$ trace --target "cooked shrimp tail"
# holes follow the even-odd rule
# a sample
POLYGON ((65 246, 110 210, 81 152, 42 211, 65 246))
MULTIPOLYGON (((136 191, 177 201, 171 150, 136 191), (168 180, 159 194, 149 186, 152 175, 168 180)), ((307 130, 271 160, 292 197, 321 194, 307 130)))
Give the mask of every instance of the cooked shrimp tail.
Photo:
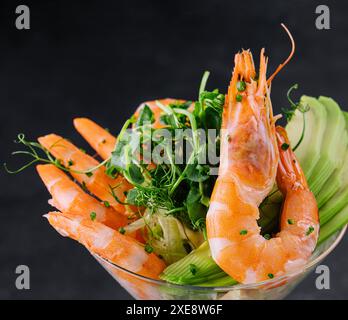
POLYGON ((319 226, 318 207, 314 195, 309 189, 305 176, 294 153, 289 147, 290 143, 285 130, 283 127, 277 126, 276 131, 280 157, 277 175, 277 184, 285 199, 283 205, 280 223, 281 233, 289 232, 294 236, 298 236, 301 241, 301 247, 297 248, 299 255, 303 254, 304 258, 308 258, 315 247, 318 238, 319 230, 319 226))
POLYGON ((114 229, 117 229, 124 226, 129 222, 126 216, 116 211, 110 207, 106 207, 93 197, 86 193, 62 171, 53 165, 49 164, 45 165, 38 165, 37 170, 42 180, 53 198, 49 203, 61 211, 67 211, 75 215, 94 219, 114 229))
POLYGON ((125 202, 125 194, 131 187, 127 180, 120 175, 113 179, 107 176, 105 172, 106 170, 105 166, 101 166, 99 162, 93 157, 82 151, 69 141, 55 134, 50 134, 45 136, 38 138, 39 143, 49 151, 55 158, 59 159, 64 166, 69 169, 70 174, 81 184, 85 186, 88 190, 102 201, 106 203, 122 214, 129 215, 127 208, 123 205, 120 202, 125 202), (115 195, 119 201, 116 201, 115 195))
POLYGON ((106 160, 110 157, 112 152, 114 149, 116 142, 116 138, 98 124, 87 118, 74 118, 74 125, 76 129, 90 145, 99 155, 102 159, 106 160))
POLYGON ((152 278, 157 279, 159 275, 165 267, 164 262, 153 253, 148 254, 142 245, 138 243, 135 239, 122 234, 96 221, 69 213, 51 212, 45 216, 51 225, 63 236, 67 236, 78 241, 82 244, 90 251, 109 261, 138 274, 152 278))

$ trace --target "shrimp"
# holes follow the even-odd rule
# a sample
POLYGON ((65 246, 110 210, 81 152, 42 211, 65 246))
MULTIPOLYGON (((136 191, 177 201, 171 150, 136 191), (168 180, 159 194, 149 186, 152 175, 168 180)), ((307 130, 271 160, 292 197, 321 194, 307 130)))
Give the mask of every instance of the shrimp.
POLYGON ((141 245, 133 238, 123 235, 119 232, 112 229, 99 222, 73 214, 65 212, 50 212, 45 216, 53 227, 63 236, 67 236, 78 241, 86 247, 91 252, 98 255, 103 258, 124 268, 137 274, 155 279, 158 279, 160 274, 165 267, 165 263, 153 253, 147 253, 142 245, 141 245))
POLYGON ((302 268, 315 248, 319 232, 318 211, 315 199, 309 189, 304 175, 291 149, 283 150, 285 146, 290 145, 284 129, 275 127, 276 118, 273 116, 266 76, 267 61, 262 48, 260 58, 259 81, 254 80, 256 74, 251 52, 245 50, 235 55, 235 67, 229 88, 223 113, 219 175, 213 191, 207 217, 207 234, 213 258, 222 269, 240 283, 253 283, 269 279, 302 268), (271 190, 276 180, 285 198, 281 215, 280 232, 273 238, 267 241, 260 233, 260 228, 257 223, 259 216, 258 206, 271 190), (244 81, 242 87, 240 81, 244 81))
POLYGON ((110 158, 111 154, 114 149, 116 142, 116 138, 112 135, 105 129, 100 126, 91 120, 87 118, 75 118, 73 122, 75 128, 89 144, 99 155, 103 160, 110 158))
POLYGON ((97 197, 111 206, 117 211, 124 214, 129 215, 124 205, 117 201, 114 196, 116 196, 121 202, 125 202, 125 192, 132 188, 131 186, 123 176, 119 175, 114 179, 108 177, 105 173, 105 167, 103 166, 97 167, 100 165, 98 161, 82 151, 70 142, 63 138, 55 134, 51 134, 38 138, 39 143, 49 151, 53 156, 61 161, 64 166, 70 169, 70 174, 81 184, 85 185, 87 189, 97 197), (80 172, 86 171, 98 167, 97 169, 92 171, 89 175, 80 172))
POLYGON ((124 226, 129 222, 126 216, 113 209, 102 204, 93 197, 87 194, 62 171, 52 164, 47 164, 43 165, 38 165, 37 168, 39 175, 53 198, 49 203, 61 211, 67 211, 78 216, 86 217, 91 220, 91 214, 95 216, 95 220, 105 224, 110 228, 117 229, 124 226))

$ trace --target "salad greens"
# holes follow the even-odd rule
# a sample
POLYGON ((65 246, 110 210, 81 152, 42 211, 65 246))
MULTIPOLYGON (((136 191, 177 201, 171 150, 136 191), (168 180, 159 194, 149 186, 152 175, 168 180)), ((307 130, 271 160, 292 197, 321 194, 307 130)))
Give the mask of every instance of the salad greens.
MULTIPOLYGON (((143 248, 149 253, 155 253, 164 259, 169 266, 164 271, 160 278, 172 283, 208 286, 217 286, 232 285, 236 282, 219 268, 213 260, 205 234, 205 221, 219 165, 220 133, 225 95, 217 89, 210 91, 206 89, 209 73, 205 71, 200 85, 197 101, 175 102, 166 106, 157 100, 157 107, 160 112, 161 129, 152 126, 157 116, 156 111, 145 104, 137 116, 133 116, 126 121, 120 132, 114 149, 110 157, 97 166, 86 171, 76 171, 69 167, 74 164, 69 162, 67 168, 38 143, 27 141, 24 134, 20 134, 16 142, 25 146, 28 150, 13 153, 27 155, 32 159, 16 171, 9 170, 5 163, 5 169, 11 173, 17 173, 38 162, 50 163, 67 172, 83 173, 90 177, 97 168, 105 166, 107 175, 114 178, 121 173, 134 187, 128 191, 124 203, 114 193, 116 187, 110 188, 110 192, 118 202, 138 208, 138 214, 140 218, 119 229, 119 233, 126 234, 141 231, 146 243, 143 248)), ((294 150, 309 182, 310 189, 314 187, 321 219, 319 245, 348 222, 348 147, 348 114, 342 112, 336 103, 331 99, 322 97, 318 99, 304 96, 298 102, 294 102, 290 95, 299 86, 295 85, 286 93, 291 107, 283 110, 287 123, 287 129, 292 146, 283 145, 284 150, 290 147, 294 150), (335 141, 329 135, 333 130, 335 141)), ((258 222, 263 236, 268 239, 278 231, 278 223, 283 197, 275 186, 260 206, 260 218, 258 222)), ((238 91, 245 91, 245 85, 242 81, 238 83, 238 91)), ((96 217, 96 213, 91 211, 90 216, 93 221, 96 217)), ((105 201, 105 207, 110 207, 109 203, 105 201)))
POLYGON ((186 102, 179 102, 165 106, 157 102, 158 107, 162 110, 161 122, 164 128, 156 129, 151 126, 154 121, 154 112, 146 105, 142 108, 137 119, 132 118, 127 121, 120 133, 117 143, 110 159, 106 164, 107 172, 110 176, 120 173, 135 187, 127 193, 127 203, 140 207, 146 207, 148 211, 154 214, 159 211, 166 213, 161 215, 173 216, 194 230, 205 230, 205 217, 209 204, 209 200, 216 178, 209 173, 212 167, 218 168, 218 163, 210 163, 207 151, 213 148, 215 153, 219 153, 219 136, 214 137, 208 136, 208 129, 220 130, 224 96, 218 90, 208 91, 205 88, 209 73, 205 72, 200 86, 199 97, 194 104, 190 101, 186 102), (149 155, 148 150, 158 151, 149 155), (188 110, 193 105, 193 112, 188 110), (153 163, 144 161, 150 159, 153 163), (152 157, 155 153, 156 157, 152 157))

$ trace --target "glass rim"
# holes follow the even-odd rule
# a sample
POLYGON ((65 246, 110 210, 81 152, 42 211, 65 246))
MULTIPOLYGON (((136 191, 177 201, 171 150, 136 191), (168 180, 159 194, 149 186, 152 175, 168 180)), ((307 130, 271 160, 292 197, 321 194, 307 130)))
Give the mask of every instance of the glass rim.
MULTIPOLYGON (((336 238, 329 246, 326 250, 322 252, 319 256, 314 259, 310 261, 302 268, 298 270, 284 274, 284 275, 270 279, 260 282, 249 284, 240 284, 238 283, 234 285, 224 286, 200 286, 196 285, 176 284, 160 279, 155 279, 140 275, 136 273, 111 262, 95 253, 90 253, 98 260, 100 260, 110 266, 126 273, 137 278, 150 283, 158 285, 174 287, 184 289, 199 290, 203 291, 207 290, 214 291, 226 291, 246 289, 251 289, 256 288, 262 286, 271 285, 287 279, 287 278, 296 276, 305 272, 329 255, 333 250, 341 241, 347 229, 348 225, 346 225, 340 230, 339 230, 331 236, 338 234, 336 238)), ((329 237, 326 241, 330 239, 329 237)))

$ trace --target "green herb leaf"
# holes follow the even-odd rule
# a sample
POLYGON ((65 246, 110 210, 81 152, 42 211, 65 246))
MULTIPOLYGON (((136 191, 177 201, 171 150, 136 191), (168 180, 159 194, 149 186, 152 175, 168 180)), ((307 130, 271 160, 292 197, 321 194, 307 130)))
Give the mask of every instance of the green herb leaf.
POLYGON ((196 275, 197 271, 197 266, 194 264, 189 264, 189 269, 192 274, 192 275, 196 275))
POLYGON ((97 216, 96 213, 97 212, 91 212, 90 214, 90 218, 93 222, 95 220, 97 216))
POLYGON ((192 185, 189 191, 188 195, 186 199, 186 205, 189 219, 190 219, 193 226, 201 226, 201 221, 205 221, 205 219, 207 211, 207 207, 205 206, 201 203, 201 199, 202 195, 198 187, 192 185))
POLYGON ((141 185, 144 181, 145 180, 140 168, 135 163, 134 165, 133 163, 128 166, 128 170, 127 171, 129 175, 131 181, 135 184, 141 185))
POLYGON ((153 112, 152 111, 148 105, 144 105, 144 107, 142 108, 135 124, 135 127, 140 127, 147 123, 147 124, 151 124, 155 121, 153 112))
POLYGON ((246 83, 243 81, 238 81, 237 84, 237 90, 241 92, 245 91, 246 87, 246 83))
POLYGON ((315 230, 313 226, 310 226, 307 231, 306 234, 306 236, 308 236, 315 230))
POLYGON ((210 176, 210 168, 208 165, 194 164, 189 164, 186 173, 187 177, 190 181, 197 182, 202 182, 207 180, 210 176))
POLYGON ((154 251, 153 247, 149 244, 147 244, 149 243, 145 244, 144 250, 148 253, 150 254, 151 253, 154 251))
POLYGON ((281 146, 281 149, 285 151, 288 150, 289 146, 289 144, 285 143, 284 142, 281 146))
POLYGON ((294 225, 295 223, 293 219, 288 219, 287 221, 289 225, 294 225))
POLYGON ((137 189, 136 188, 132 188, 134 189, 129 190, 127 194, 127 203, 134 205, 138 205, 137 199, 138 195, 139 194, 137 189))

